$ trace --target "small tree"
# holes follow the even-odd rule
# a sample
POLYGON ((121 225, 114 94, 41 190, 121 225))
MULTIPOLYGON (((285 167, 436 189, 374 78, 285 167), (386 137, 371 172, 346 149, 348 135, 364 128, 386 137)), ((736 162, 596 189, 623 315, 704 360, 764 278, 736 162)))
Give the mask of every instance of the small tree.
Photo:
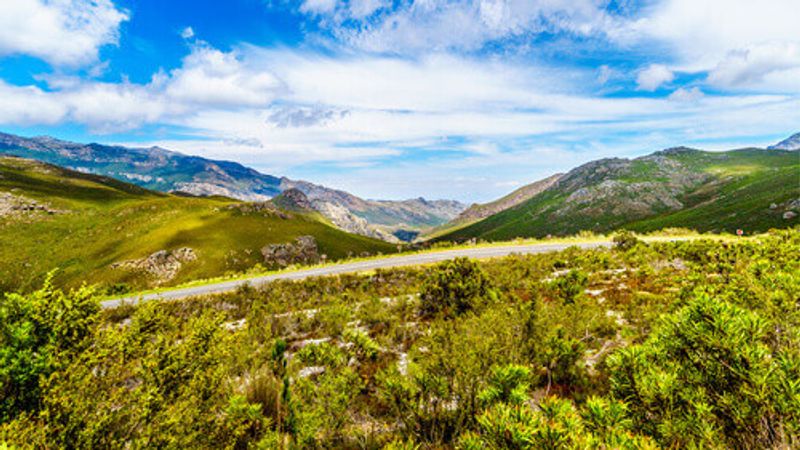
POLYGON ((447 317, 453 317, 475 308, 485 297, 489 290, 489 281, 485 274, 476 262, 466 258, 458 258, 453 260, 444 262, 437 266, 423 283, 420 294, 421 300, 421 310, 423 314, 432 315, 440 313, 447 317))

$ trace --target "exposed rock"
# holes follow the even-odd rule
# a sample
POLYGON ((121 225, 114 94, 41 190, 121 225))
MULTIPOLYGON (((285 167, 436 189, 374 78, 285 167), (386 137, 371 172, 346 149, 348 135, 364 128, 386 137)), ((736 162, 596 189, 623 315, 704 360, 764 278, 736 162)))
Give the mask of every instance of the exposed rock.
POLYGON ((291 214, 279 209, 270 201, 265 201, 263 202, 255 202, 239 203, 227 206, 226 208, 230 210, 237 211, 244 214, 259 214, 264 216, 277 217, 284 219, 289 219, 293 217, 291 214))
POLYGON ((377 200, 366 200, 341 190, 332 189, 304 181, 298 181, 281 178, 281 189, 297 189, 303 192, 311 202, 313 207, 337 226, 347 231, 392 242, 399 242, 392 232, 397 229, 416 230, 441 225, 455 218, 467 207, 463 203, 451 200, 430 200, 419 198, 399 201, 377 200))
POLYGON ((161 250, 154 253, 145 258, 129 260, 113 263, 111 267, 117 269, 122 269, 145 272, 156 279, 157 284, 161 284, 174 278, 182 267, 182 263, 196 260, 197 256, 193 249, 186 247, 173 250, 161 250))
POLYGON ((271 244, 263 247, 261 251, 266 264, 272 266, 285 267, 289 265, 301 263, 306 264, 319 262, 320 257, 316 240, 311 236, 299 236, 293 243, 279 244, 271 244))
POLYGON ((307 196, 301 190, 291 187, 272 199, 272 203, 279 208, 295 211, 313 211, 313 207, 307 196))
POLYGON ((26 197, 5 192, 0 192, 0 217, 19 217, 30 216, 40 214, 45 214, 49 215, 65 213, 66 211, 59 210, 51 208, 48 204, 42 203, 26 197))
POLYGON ((782 215, 783 219, 788 220, 795 218, 797 215, 798 214, 793 211, 787 211, 782 215))
POLYGON ((305 378, 315 376, 321 374, 325 372, 325 366, 309 366, 311 367, 306 367, 298 371, 298 378, 305 378))
POLYGON ((354 214, 344 206, 335 203, 318 200, 312 202, 314 209, 322 214, 335 225, 343 230, 352 233, 392 242, 398 243, 399 239, 377 227, 370 225, 367 220, 354 214))

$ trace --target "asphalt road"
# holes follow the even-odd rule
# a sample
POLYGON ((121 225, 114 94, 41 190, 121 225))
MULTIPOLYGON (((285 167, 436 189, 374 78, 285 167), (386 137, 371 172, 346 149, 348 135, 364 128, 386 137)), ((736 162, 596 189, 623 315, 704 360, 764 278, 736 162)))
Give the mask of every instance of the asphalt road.
POLYGON ((155 293, 135 295, 108 300, 101 303, 103 308, 114 308, 124 302, 131 304, 154 300, 174 300, 194 296, 223 293, 234 290, 241 286, 249 284, 255 287, 267 284, 276 280, 299 280, 311 277, 353 273, 379 269, 430 264, 460 257, 483 259, 507 256, 513 254, 535 254, 562 250, 572 246, 584 248, 610 247, 610 241, 598 241, 573 244, 565 243, 514 245, 469 248, 399 256, 392 256, 381 259, 346 263, 274 274, 238 280, 233 280, 198 286, 182 288, 155 293))

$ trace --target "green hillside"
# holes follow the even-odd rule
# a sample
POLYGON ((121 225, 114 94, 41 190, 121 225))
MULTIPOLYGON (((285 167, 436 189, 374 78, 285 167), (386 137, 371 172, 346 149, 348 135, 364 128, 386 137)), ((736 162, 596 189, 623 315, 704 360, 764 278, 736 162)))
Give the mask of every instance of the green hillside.
POLYGON ((603 232, 620 228, 647 231, 668 227, 685 227, 700 231, 731 232, 740 229, 751 232, 796 225, 800 212, 800 153, 796 151, 749 149, 715 152, 680 148, 667 150, 633 160, 619 159, 599 160, 574 169, 549 188, 516 207, 505 210, 483 220, 438 237, 437 240, 462 240, 477 238, 492 240, 572 234, 582 230, 603 232))
POLYGON ((180 196, 158 193, 105 177, 80 173, 20 158, 2 157, 0 161, 0 290, 26 290, 39 284, 47 272, 58 268, 55 280, 59 285, 74 286, 84 281, 109 286, 124 283, 121 287, 140 288, 157 284, 169 285, 246 270, 263 261, 260 249, 268 244, 288 243, 300 236, 309 235, 316 239, 320 254, 331 260, 362 253, 392 252, 396 247, 387 243, 341 231, 323 222, 316 213, 290 212, 281 210, 269 204, 248 204, 221 197, 208 198, 180 196), (110 267, 115 263, 145 258, 161 250, 174 251, 183 248, 190 248, 196 258, 182 261, 176 275, 167 281, 140 270, 110 267))

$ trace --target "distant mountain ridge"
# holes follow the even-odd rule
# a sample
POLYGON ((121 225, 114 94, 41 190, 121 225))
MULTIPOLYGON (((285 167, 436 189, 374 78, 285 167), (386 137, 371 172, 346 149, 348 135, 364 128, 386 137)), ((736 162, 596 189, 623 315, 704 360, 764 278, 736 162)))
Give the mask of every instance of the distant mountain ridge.
POLYGON ((768 149, 741 149, 724 152, 710 152, 682 147, 668 149, 634 159, 612 158, 593 161, 573 169, 527 200, 474 223, 458 226, 435 238, 439 240, 463 240, 475 238, 495 240, 529 236, 562 235, 588 230, 603 232, 625 227, 644 231, 667 227, 683 227, 706 231, 733 231, 744 228, 747 232, 764 231, 773 227, 794 226, 800 213, 800 151, 779 149, 790 139, 768 149))
POLYGON ((799 132, 780 142, 774 145, 767 147, 768 149, 781 150, 800 150, 800 132, 799 132))
POLYGON ((393 233, 398 230, 418 230, 448 222, 467 207, 457 201, 415 199, 400 201, 381 201, 365 200, 349 193, 306 182, 264 174, 235 162, 214 160, 188 155, 158 147, 140 148, 75 143, 48 137, 26 138, 0 132, 0 153, 34 159, 79 171, 108 176, 153 190, 165 192, 179 192, 202 196, 218 195, 248 201, 265 201, 288 189, 295 188, 306 194, 314 207, 335 225, 347 231, 391 241, 399 241, 393 233))
POLYGON ((458 216, 458 220, 470 221, 479 220, 515 206, 549 188, 561 178, 564 174, 559 173, 519 188, 507 195, 497 200, 483 204, 474 204, 458 216))

